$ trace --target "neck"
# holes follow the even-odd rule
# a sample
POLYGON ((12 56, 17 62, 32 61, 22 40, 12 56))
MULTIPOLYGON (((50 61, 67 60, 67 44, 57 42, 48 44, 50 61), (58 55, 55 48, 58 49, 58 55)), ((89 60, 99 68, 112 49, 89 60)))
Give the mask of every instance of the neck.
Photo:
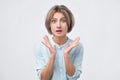
POLYGON ((59 45, 60 45, 64 44, 67 40, 68 39, 67 36, 61 37, 56 37, 54 36, 53 38, 54 42, 58 44, 59 45))

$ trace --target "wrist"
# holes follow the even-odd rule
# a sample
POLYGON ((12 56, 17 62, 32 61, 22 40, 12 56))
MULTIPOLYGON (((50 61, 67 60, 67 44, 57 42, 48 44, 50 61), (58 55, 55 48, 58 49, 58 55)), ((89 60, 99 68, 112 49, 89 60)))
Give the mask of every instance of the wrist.
POLYGON ((64 57, 69 57, 69 53, 64 53, 64 57))
POLYGON ((50 57, 51 58, 55 59, 56 55, 57 54, 51 54, 50 57))

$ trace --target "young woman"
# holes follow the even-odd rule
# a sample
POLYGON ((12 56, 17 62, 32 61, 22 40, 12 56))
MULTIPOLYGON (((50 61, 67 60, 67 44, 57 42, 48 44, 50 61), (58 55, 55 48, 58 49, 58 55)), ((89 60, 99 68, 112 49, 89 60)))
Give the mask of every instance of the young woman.
POLYGON ((67 38, 67 33, 71 32, 72 29, 74 25, 74 17, 70 10, 65 6, 63 5, 54 5, 49 11, 46 17, 46 21, 45 22, 46 27, 49 33, 52 34, 52 37, 48 37, 46 34, 43 38, 43 41, 41 42, 37 48, 36 57, 37 65, 37 69, 36 69, 40 80, 77 80, 79 77, 81 73, 81 66, 83 55, 83 47, 81 43, 79 42, 80 38, 78 36, 75 40, 71 40, 68 36, 67 38))

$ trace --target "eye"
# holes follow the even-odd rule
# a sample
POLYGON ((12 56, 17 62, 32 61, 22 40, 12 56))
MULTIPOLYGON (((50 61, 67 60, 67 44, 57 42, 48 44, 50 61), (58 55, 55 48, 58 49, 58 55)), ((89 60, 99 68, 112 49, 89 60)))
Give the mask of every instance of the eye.
POLYGON ((52 23, 55 23, 57 21, 55 20, 51 20, 52 23))
POLYGON ((66 22, 66 19, 61 19, 61 22, 66 22))

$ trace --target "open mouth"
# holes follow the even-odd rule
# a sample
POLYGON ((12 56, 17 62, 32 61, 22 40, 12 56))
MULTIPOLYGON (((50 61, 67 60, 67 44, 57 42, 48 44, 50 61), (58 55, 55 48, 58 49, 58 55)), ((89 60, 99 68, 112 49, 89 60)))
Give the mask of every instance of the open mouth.
POLYGON ((62 30, 56 30, 56 32, 62 32, 62 30))

